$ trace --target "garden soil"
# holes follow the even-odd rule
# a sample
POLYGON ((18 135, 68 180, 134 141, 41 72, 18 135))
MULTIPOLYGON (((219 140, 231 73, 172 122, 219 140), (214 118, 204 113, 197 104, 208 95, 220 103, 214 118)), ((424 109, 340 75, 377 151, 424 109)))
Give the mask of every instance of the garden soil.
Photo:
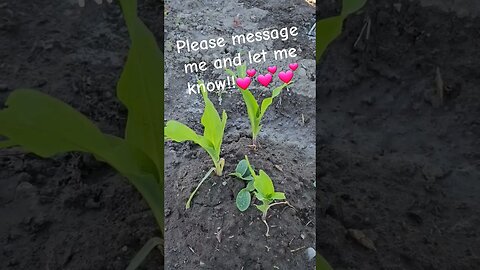
MULTIPOLYGON (((211 165, 206 155, 193 144, 166 143, 167 237, 167 263, 181 269, 257 269, 313 269, 303 250, 314 245, 316 231, 316 247, 336 269, 477 269, 480 264, 479 224, 480 94, 478 90, 480 23, 475 12, 478 8, 455 10, 456 1, 438 1, 439 5, 426 0, 421 3, 414 1, 370 1, 364 12, 347 20, 344 33, 327 51, 315 75, 313 41, 304 37, 291 45, 301 47, 302 76, 318 81, 319 93, 311 92, 308 82, 285 91, 266 116, 258 151, 251 150, 244 107, 238 97, 227 95, 211 96, 217 106, 227 110, 229 117, 223 151, 227 163, 225 172, 232 171, 237 161, 248 153, 254 165, 267 171, 295 208, 278 206, 269 213, 270 237, 264 237, 265 227, 254 207, 242 214, 234 207, 234 196, 243 183, 230 177, 211 177, 202 185, 188 212, 183 208, 188 195, 211 165), (361 37, 354 47, 366 18, 371 18, 369 38, 361 37), (435 81, 440 76, 444 84, 444 100, 439 103, 435 81), (314 173, 315 127, 317 131, 317 180, 314 173), (314 180, 317 186, 317 209, 313 208, 314 180), (317 98, 317 118, 311 102, 317 98)), ((0 269, 123 269, 147 240, 159 233, 148 206, 127 182, 106 165, 85 154, 67 154, 46 160, 14 149, 0 151, 0 269)), ((13 89, 21 87, 35 88, 65 101, 89 117, 105 132, 122 135, 127 112, 115 97, 115 89, 128 49, 128 37, 119 8, 115 4, 98 6, 91 1, 81 10, 73 0, 4 1, 0 1, 0 105, 13 89)), ((242 30, 294 23, 305 29, 313 23, 314 9, 300 0, 291 10, 274 1, 228 1, 225 8, 232 17, 218 18, 218 35, 226 35, 224 25, 240 24, 242 30)), ((166 77, 166 119, 179 119, 200 130, 198 122, 203 106, 201 98, 180 100, 185 80, 174 83, 166 77)), ((183 24, 207 31, 216 21, 199 19, 198 4, 170 10, 167 2, 167 23, 178 15, 183 24)), ((162 6, 157 0, 140 1, 140 15, 162 43, 163 33, 162 6)), ((141 269, 163 269, 160 253, 154 250, 141 269)), ((333 15, 339 11, 333 0, 318 4, 321 17, 333 15)), ((268 49, 286 44, 263 44, 268 49)), ((207 74, 212 79, 220 74, 207 74)))
MULTIPOLYGON (((426 1, 370 1, 362 13, 352 17, 346 22, 344 34, 329 49, 318 66, 317 141, 317 250, 337 269, 480 269, 480 76, 480 23, 478 2, 466 1, 426 1)), ((339 9, 332 5, 320 10, 321 17, 329 16, 339 9)))

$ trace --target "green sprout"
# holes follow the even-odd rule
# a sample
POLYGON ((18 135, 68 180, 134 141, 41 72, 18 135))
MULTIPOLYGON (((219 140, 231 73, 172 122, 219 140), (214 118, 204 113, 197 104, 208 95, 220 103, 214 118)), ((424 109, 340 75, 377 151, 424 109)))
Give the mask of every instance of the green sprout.
POLYGON ((163 171, 164 167, 163 148, 163 123, 158 119, 163 119, 164 84, 163 79, 163 56, 152 33, 137 16, 137 0, 120 0, 123 13, 130 37, 131 44, 127 60, 117 86, 117 98, 129 109, 124 138, 103 133, 85 116, 64 102, 35 90, 27 89, 17 89, 8 96, 5 109, 0 110, 0 136, 5 137, 0 142, 0 148, 19 147, 27 152, 31 152, 41 157, 46 158, 68 152, 83 152, 93 154, 97 160, 107 163, 125 177, 140 192, 154 214, 161 236, 152 238, 137 254, 130 263, 127 269, 134 269, 138 267, 149 252, 154 248, 163 246, 164 216, 164 184, 163 171))
POLYGON ((220 157, 221 148, 227 119, 227 115, 225 111, 222 112, 222 119, 219 115, 213 104, 208 97, 208 94, 203 83, 199 82, 201 86, 201 91, 205 104, 204 111, 201 120, 204 130, 203 136, 198 134, 187 126, 177 121, 173 120, 168 121, 164 129, 165 139, 179 142, 192 141, 200 146, 210 155, 215 167, 210 170, 191 194, 186 205, 186 209, 190 208, 190 204, 193 197, 201 185, 214 170, 218 176, 222 175, 225 160, 220 157))
MULTIPOLYGON (((282 89, 292 84, 292 82, 288 83, 285 83, 280 86, 273 89, 271 96, 264 99, 260 106, 254 96, 249 89, 241 89, 242 96, 246 106, 248 117, 249 117, 252 136, 252 146, 255 147, 257 146, 257 138, 262 126, 261 121, 264 115, 269 107, 272 103, 275 97, 276 97, 281 93, 282 89)), ((227 73, 235 78, 242 78, 246 77, 246 65, 241 65, 237 67, 237 73, 236 73, 229 69, 225 69, 227 73)))
POLYGON ((245 158, 239 162, 234 173, 229 175, 237 177, 247 182, 247 186, 239 191, 236 198, 236 206, 242 212, 247 210, 251 203, 251 192, 253 192, 257 200, 263 202, 255 207, 262 212, 262 220, 267 227, 266 236, 269 236, 269 226, 266 220, 268 211, 272 207, 276 205, 283 205, 285 204, 293 208, 293 206, 287 201, 284 192, 276 192, 274 186, 273 182, 264 170, 259 170, 259 174, 256 174, 254 168, 250 165, 247 155, 245 158), (282 201, 280 202, 274 202, 276 201, 282 201))

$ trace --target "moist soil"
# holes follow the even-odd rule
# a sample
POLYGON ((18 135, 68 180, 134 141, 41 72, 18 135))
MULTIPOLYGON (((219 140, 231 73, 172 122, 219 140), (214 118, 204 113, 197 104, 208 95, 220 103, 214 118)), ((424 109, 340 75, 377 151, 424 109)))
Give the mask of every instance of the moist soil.
MULTIPOLYGON (((270 269, 271 261, 281 269, 308 269, 302 249, 313 245, 312 230, 316 227, 317 250, 326 257, 335 269, 478 269, 480 252, 479 227, 480 93, 478 89, 480 22, 477 17, 456 13, 448 1, 440 1, 444 6, 424 7, 416 1, 369 1, 363 13, 348 18, 343 35, 330 46, 318 68, 317 123, 317 222, 313 219, 312 200, 313 167, 311 130, 315 128, 315 113, 310 100, 313 96, 286 92, 281 104, 276 106, 266 118, 260 149, 254 152, 250 149, 243 105, 237 99, 223 100, 231 119, 223 152, 228 161, 225 171, 229 172, 244 154, 250 155, 255 166, 265 168, 296 209, 280 206, 270 212, 271 238, 264 237, 265 226, 259 219, 259 212, 253 208, 242 214, 235 209, 233 197, 243 183, 227 177, 212 177, 201 187, 189 211, 184 211, 184 204, 192 188, 211 166, 206 155, 194 145, 166 143, 167 165, 176 169, 165 173, 174 178, 167 187, 173 195, 167 195, 167 238, 180 228, 187 228, 188 238, 182 237, 169 252, 172 264, 190 269, 238 266, 242 258, 246 269, 270 269), (435 81, 438 66, 444 85, 444 100, 439 103, 435 81), (371 20, 369 39, 361 38, 354 47, 367 15, 371 20), (281 268, 305 262, 306 267, 281 268)), ((148 239, 158 234, 154 218, 134 188, 107 166, 88 155, 75 153, 44 160, 11 148, 0 152, 0 269, 124 269, 129 261, 148 239)), ((122 135, 127 112, 115 97, 115 89, 128 49, 128 36, 118 6, 89 4, 81 10, 74 1, 22 1, 4 0, 0 5, 0 104, 4 102, 13 89, 21 87, 35 88, 65 101, 92 119, 105 132, 122 135)), ((230 7, 258 8, 258 14, 266 14, 252 26, 263 27, 287 15, 302 21, 306 29, 313 18, 309 7, 300 2, 294 10, 283 7, 275 1, 244 1, 244 3, 231 2, 230 7)), ((152 1, 140 1, 140 15, 161 42, 163 24, 161 3, 152 1)), ((176 114, 166 111, 166 119, 179 119, 189 124, 198 123, 202 105, 199 98, 196 114, 185 120, 186 101, 176 114)), ((161 256, 155 252, 148 257, 142 269, 163 269, 161 256)), ((329 1, 317 4, 321 17, 337 14, 339 8, 329 1)), ((303 40, 303 59, 314 59, 309 43, 303 40)), ((166 101, 179 97, 166 92, 166 101)), ((246 20, 243 24, 247 28, 253 22, 246 20)))
MULTIPOLYGON (((166 85, 165 94, 165 121, 176 120, 183 122, 202 135, 203 130, 200 121, 204 105, 201 95, 186 94, 187 82, 196 83, 196 76, 184 73, 182 64, 234 55, 239 52, 281 49, 293 47, 298 49, 298 57, 277 62, 271 61, 251 66, 264 75, 268 66, 277 65, 279 70, 288 69, 288 64, 294 61, 298 62, 300 67, 295 73, 295 82, 276 99, 262 121, 263 125, 259 140, 260 147, 256 150, 249 147, 252 143, 248 118, 244 102, 237 88, 210 92, 209 97, 219 111, 225 109, 228 118, 221 155, 226 161, 223 177, 210 176, 202 185, 195 196, 191 208, 185 211, 185 204, 190 194, 213 164, 208 155, 195 144, 167 142, 165 149, 166 242, 165 267, 171 269, 314 269, 314 260, 307 260, 306 249, 315 247, 315 79, 314 40, 306 34, 315 20, 315 8, 302 0, 287 4, 276 1, 232 1, 228 0, 196 2, 176 1, 166 1, 165 36, 166 85), (293 206, 275 206, 269 211, 267 220, 270 226, 270 236, 266 237, 266 227, 261 218, 261 213, 252 205, 260 203, 255 200, 247 211, 241 212, 236 208, 235 199, 238 192, 246 186, 244 182, 228 175, 246 154, 255 168, 264 170, 272 178, 276 190, 285 192, 288 202, 293 206), (181 39, 197 40, 220 37, 229 39, 230 35, 291 26, 299 27, 299 36, 286 42, 271 41, 239 46, 226 45, 226 49, 176 54, 176 40, 181 39)), ((224 70, 209 70, 198 76, 206 82, 226 78, 224 70)), ((258 87, 258 83, 252 83, 251 89, 258 101, 269 95, 264 88, 258 87)), ((273 85, 279 85, 278 79, 274 79, 273 85)))
MULTIPOLYGON (((318 84, 317 107, 317 250, 337 269, 478 269, 480 265, 480 98, 478 71, 480 67, 480 21, 478 17, 465 15, 464 5, 460 7, 461 14, 451 8, 454 1, 425 1, 428 7, 416 1, 369 1, 363 12, 350 18, 341 37, 332 44, 317 67, 318 84), (369 38, 359 36, 366 20, 371 21, 369 38), (437 78, 441 78, 444 87, 439 87, 437 78)), ((338 13, 338 6, 319 4, 319 14, 323 17, 338 13)), ((471 11, 478 10, 478 3, 473 3, 471 11)))
MULTIPOLYGON (((91 155, 76 153, 67 154, 48 159, 41 159, 31 154, 26 154, 16 148, 0 151, 0 269, 124 269, 139 249, 152 237, 160 235, 155 220, 148 207, 134 188, 108 166, 96 161, 91 155)), ((126 110, 115 97, 115 87, 127 55, 129 43, 128 36, 119 6, 115 4, 100 6, 89 0, 85 8, 79 8, 77 1, 60 0, 20 1, 6 0, 0 2, 0 102, 2 106, 13 89, 24 87, 34 88, 65 101, 94 121, 104 132, 121 136, 125 125, 126 110)), ((157 37, 162 37, 162 7, 158 1, 140 1, 140 15, 150 27, 157 37)), ((160 252, 155 249, 144 264, 143 269, 163 269, 163 260, 160 252)))

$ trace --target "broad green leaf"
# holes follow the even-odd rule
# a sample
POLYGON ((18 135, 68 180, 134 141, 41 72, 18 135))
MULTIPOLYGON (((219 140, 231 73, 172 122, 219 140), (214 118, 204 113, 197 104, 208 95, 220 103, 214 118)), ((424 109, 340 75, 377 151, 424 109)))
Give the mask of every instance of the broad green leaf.
POLYGON ((327 261, 322 255, 317 252, 316 255, 316 270, 333 270, 333 269, 327 261))
POLYGON ((316 28, 316 55, 317 61, 319 61, 329 44, 338 37, 341 33, 344 18, 341 16, 336 16, 328 18, 317 21, 316 28))
POLYGON ((248 170, 248 164, 246 160, 244 159, 242 159, 237 165, 235 171, 242 176, 244 176, 248 170))
POLYGON ((202 87, 201 91, 205 104, 204 112, 201 119, 201 122, 204 127, 204 138, 212 143, 215 153, 215 160, 219 160, 220 151, 227 119, 227 116, 225 111, 222 112, 222 119, 219 115, 213 104, 208 97, 208 92, 202 87))
POLYGON ((285 200, 286 198, 284 193, 282 192, 274 192, 271 197, 271 199, 276 200, 285 200))
POLYGON ((271 196, 274 192, 274 186, 272 181, 270 177, 262 170, 260 170, 258 176, 254 177, 254 185, 256 190, 266 197, 267 197, 271 196))
POLYGON ((163 102, 164 96, 163 67, 163 57, 154 36, 137 16, 136 9, 137 1, 125 0, 121 0, 122 8, 131 40, 131 45, 126 63, 117 86, 117 95, 120 100, 128 109, 128 116, 125 137, 128 142, 142 150, 155 162, 159 171, 163 171, 163 125, 161 119, 163 119, 163 102))
POLYGON ((249 208, 251 201, 251 196, 250 192, 246 189, 245 188, 241 190, 240 191, 237 195, 236 200, 236 205, 239 210, 243 212, 249 208))
POLYGON ((345 18, 351 14, 357 11, 363 7, 366 4, 367 0, 343 0, 342 6, 342 10, 341 15, 342 16, 345 18))
POLYGON ((151 159, 140 150, 132 146, 126 141, 120 138, 104 134, 91 122, 83 115, 68 105, 54 98, 37 91, 25 89, 21 89, 13 92, 6 101, 7 108, 0 112, 0 134, 8 138, 10 142, 21 147, 28 152, 32 152, 42 157, 49 157, 62 153, 76 151, 92 153, 98 160, 106 162, 127 178, 140 192, 144 197, 154 213, 160 227, 163 228, 163 183, 160 179, 155 165, 151 159))
POLYGON ((50 157, 56 154, 73 151, 87 152, 101 154, 109 147, 109 141, 91 121, 68 105, 57 99, 51 97, 38 91, 26 89, 19 89, 10 94, 6 102, 7 109, 0 111, 0 135, 7 137, 9 141, 9 145, 15 144, 42 157, 50 157))
POLYGON ((205 149, 211 148, 212 151, 214 147, 212 143, 204 138, 203 136, 199 135, 189 127, 182 123, 174 120, 169 120, 166 125, 164 131, 165 138, 170 139, 176 142, 192 141, 200 146, 205 149))
POLYGON ((165 138, 178 142, 192 141, 200 146, 210 155, 213 160, 218 161, 219 155, 213 145, 211 141, 207 140, 204 136, 199 135, 194 131, 184 124, 174 120, 171 120, 167 122, 164 130, 165 138))

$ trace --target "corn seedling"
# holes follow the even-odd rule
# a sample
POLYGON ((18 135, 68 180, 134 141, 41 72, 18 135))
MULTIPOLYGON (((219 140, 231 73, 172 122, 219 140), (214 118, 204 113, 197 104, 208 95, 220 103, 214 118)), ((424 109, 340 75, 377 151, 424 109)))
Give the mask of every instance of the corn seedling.
POLYGON ((255 195, 256 199, 263 203, 259 205, 255 205, 258 210, 262 212, 262 220, 267 227, 266 236, 269 236, 269 226, 266 220, 268 211, 272 207, 276 205, 283 205, 285 204, 293 208, 286 200, 286 195, 282 192, 276 192, 274 186, 273 182, 269 176, 263 170, 259 170, 259 174, 256 174, 254 168, 250 165, 247 155, 245 158, 239 162, 234 173, 229 174, 236 177, 237 177, 247 182, 247 186, 238 192, 236 199, 236 206, 242 212, 247 210, 251 203, 251 192, 255 195), (279 201, 281 202, 274 202, 279 201))
POLYGON ((330 44, 341 34, 344 22, 347 17, 361 9, 365 4, 368 0, 343 0, 342 5, 342 10, 339 15, 319 20, 316 23, 316 58, 317 62, 319 62, 325 51, 330 44))
POLYGON ((6 108, 0 111, 0 135, 7 139, 0 141, 0 148, 17 147, 45 158, 68 152, 84 152, 93 154, 97 160, 107 163, 128 179, 131 184, 140 192, 150 207, 158 224, 161 238, 157 237, 148 242, 131 262, 128 269, 135 269, 152 249, 163 244, 164 215, 163 142, 163 124, 160 119, 163 119, 163 56, 158 47, 154 36, 138 17, 136 0, 120 0, 123 13, 131 40, 131 44, 126 63, 117 86, 117 97, 129 109, 124 138, 118 137, 103 133, 85 116, 60 100, 31 89, 17 89, 10 94, 6 102, 6 108))
POLYGON ((201 185, 214 170, 218 176, 222 175, 225 160, 220 157, 221 148, 227 119, 227 115, 225 111, 222 112, 222 119, 219 115, 213 104, 208 97, 208 94, 203 85, 200 81, 201 91, 205 105, 204 111, 201 120, 204 130, 203 136, 198 134, 187 126, 177 121, 173 120, 168 121, 164 129, 165 139, 180 142, 191 141, 202 147, 210 156, 214 164, 214 168, 210 169, 205 176, 200 182, 196 189, 192 192, 186 204, 186 209, 190 208, 190 204, 193 197, 201 185))
MULTIPOLYGON (((235 77, 238 86, 241 90, 242 96, 246 106, 251 128, 252 138, 253 143, 252 146, 257 147, 257 138, 262 126, 261 121, 264 115, 276 96, 277 96, 281 93, 282 89, 292 84, 291 77, 293 74, 291 70, 286 72, 280 72, 278 76, 286 76, 290 78, 284 81, 282 85, 273 89, 271 96, 264 99, 260 106, 254 96, 248 88, 254 73, 252 73, 247 76, 247 70, 245 65, 237 66, 237 71, 236 73, 228 69, 225 70, 229 75, 235 77)), ((259 75, 258 79, 263 85, 263 80, 266 80, 264 86, 268 86, 272 79, 272 75, 270 73, 265 75, 259 75)), ((249 72, 255 70, 249 70, 249 72)))

